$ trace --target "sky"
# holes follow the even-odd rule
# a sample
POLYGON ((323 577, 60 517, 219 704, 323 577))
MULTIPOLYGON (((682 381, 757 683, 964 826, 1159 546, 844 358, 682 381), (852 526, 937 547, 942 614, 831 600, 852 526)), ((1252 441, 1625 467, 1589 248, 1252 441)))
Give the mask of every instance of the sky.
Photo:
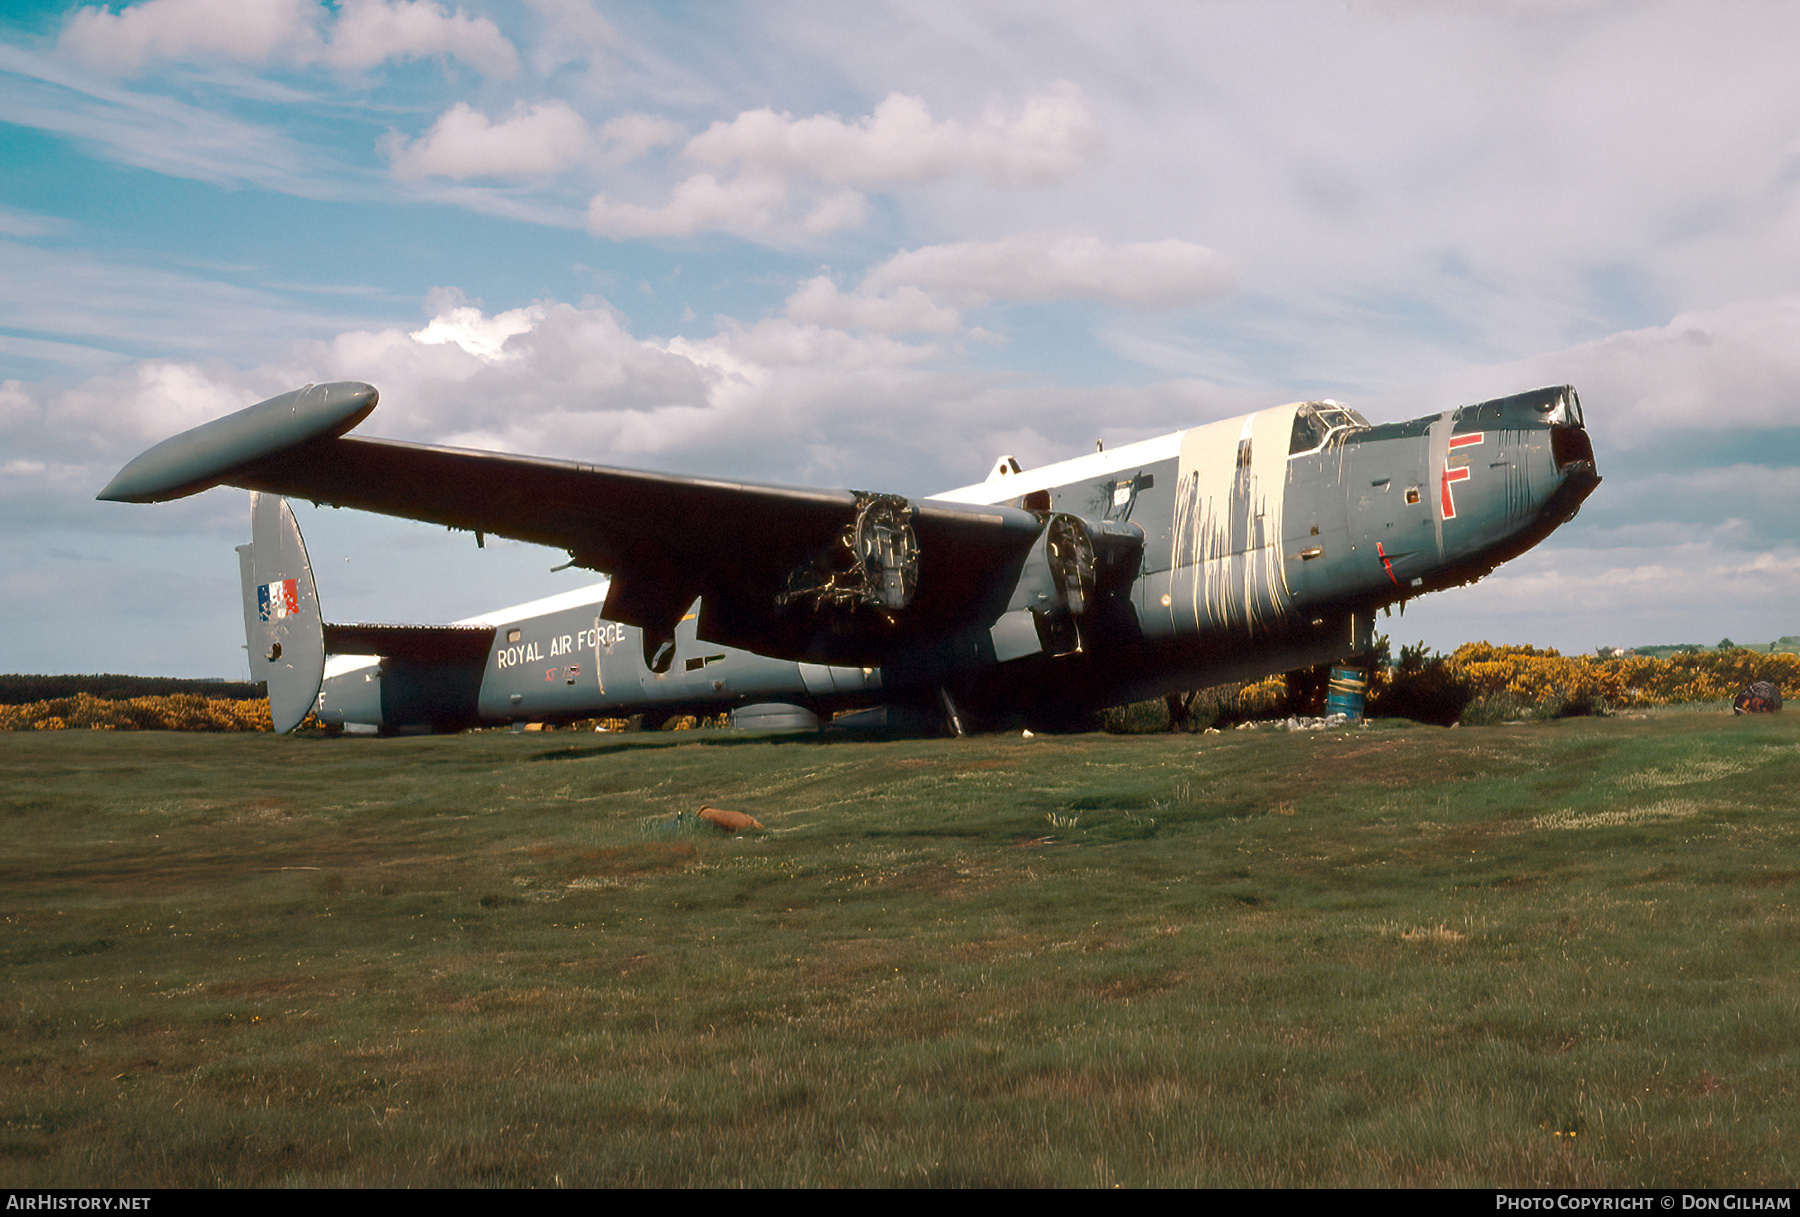
MULTIPOLYGON (((1768 0, 1444 0, 936 3, 605 4, 586 0, 157 0, 92 7, 14 0, 0 22, 0 671, 244 676, 235 546, 248 540, 247 495, 224 488, 153 507, 93 500, 121 464, 165 436, 307 382, 360 379, 380 388, 382 403, 357 433, 749 480, 927 494, 980 480, 1002 452, 1031 466, 1290 401, 1331 397, 1387 422, 1554 383, 1580 391, 1604 482, 1570 525, 1477 585, 1421 598, 1377 625, 1394 640, 1447 650, 1466 640, 1592 648, 1800 634, 1800 6, 1768 0)), ((297 503, 328 620, 446 621, 583 585, 559 552, 297 503)))

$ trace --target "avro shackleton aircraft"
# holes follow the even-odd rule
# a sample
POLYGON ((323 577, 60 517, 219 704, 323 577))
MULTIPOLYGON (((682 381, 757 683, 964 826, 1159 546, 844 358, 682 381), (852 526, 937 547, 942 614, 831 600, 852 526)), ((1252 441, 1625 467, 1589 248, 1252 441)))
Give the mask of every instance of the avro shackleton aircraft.
MULTIPOLYGON (((939 709, 954 727, 1022 718, 1048 726, 1080 722, 1096 707, 1357 656, 1371 645, 1373 613, 1399 601, 1480 578, 1567 522, 1600 481, 1575 390, 1550 387, 1381 426, 1331 401, 1289 404, 1027 471, 1003 456, 984 482, 928 498, 681 477, 347 435, 378 403, 373 386, 341 382, 305 386, 167 439, 126 464, 98 497, 127 503, 170 500, 221 484, 411 518, 566 549, 573 563, 611 576, 597 618, 634 629, 646 670, 665 674, 727 648, 802 665, 880 673, 880 701, 939 709)), ((475 700, 482 722, 528 717, 510 702, 523 678, 504 630, 487 643, 475 700)))

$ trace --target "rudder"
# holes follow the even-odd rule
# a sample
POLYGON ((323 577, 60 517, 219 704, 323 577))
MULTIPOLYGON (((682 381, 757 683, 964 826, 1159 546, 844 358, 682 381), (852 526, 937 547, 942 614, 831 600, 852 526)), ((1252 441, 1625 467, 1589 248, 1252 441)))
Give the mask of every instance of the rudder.
POLYGON ((251 492, 252 543, 238 548, 248 655, 252 680, 266 680, 275 732, 284 733, 299 725, 316 705, 323 678, 325 653, 323 625, 314 578, 299 527, 284 497, 251 492))

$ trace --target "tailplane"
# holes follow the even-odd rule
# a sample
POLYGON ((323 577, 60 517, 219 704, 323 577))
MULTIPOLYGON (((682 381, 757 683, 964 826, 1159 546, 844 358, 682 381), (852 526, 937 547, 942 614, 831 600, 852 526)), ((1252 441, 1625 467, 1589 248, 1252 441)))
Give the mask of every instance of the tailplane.
POLYGON ((325 649, 323 625, 314 578, 299 527, 284 497, 251 492, 252 543, 238 548, 249 663, 252 679, 266 681, 275 732, 284 733, 299 725, 316 705, 323 680, 325 649))

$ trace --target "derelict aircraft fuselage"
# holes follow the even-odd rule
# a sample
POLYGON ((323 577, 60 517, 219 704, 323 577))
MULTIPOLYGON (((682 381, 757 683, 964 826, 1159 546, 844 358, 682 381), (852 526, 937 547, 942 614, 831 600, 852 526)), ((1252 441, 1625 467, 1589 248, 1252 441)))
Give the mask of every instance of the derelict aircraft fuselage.
POLYGON ((337 383, 296 390, 164 441, 123 468, 100 498, 159 502, 222 483, 564 547, 574 562, 611 575, 601 603, 571 606, 567 619, 496 630, 485 654, 460 659, 474 719, 491 722, 628 712, 601 663, 629 638, 639 687, 678 674, 721 710, 752 699, 839 705, 858 700, 961 708, 977 721, 1069 722, 1100 706, 1356 656, 1370 646, 1373 615, 1387 605, 1480 578, 1567 522, 1600 481, 1574 389, 1551 387, 1380 426, 1333 402, 1293 403, 1031 470, 1003 457, 985 481, 929 498, 732 483, 347 436, 377 402, 368 385, 337 383), (795 665, 740 691, 729 669, 737 652, 795 665), (839 695, 830 671, 866 673, 861 688, 839 695))

